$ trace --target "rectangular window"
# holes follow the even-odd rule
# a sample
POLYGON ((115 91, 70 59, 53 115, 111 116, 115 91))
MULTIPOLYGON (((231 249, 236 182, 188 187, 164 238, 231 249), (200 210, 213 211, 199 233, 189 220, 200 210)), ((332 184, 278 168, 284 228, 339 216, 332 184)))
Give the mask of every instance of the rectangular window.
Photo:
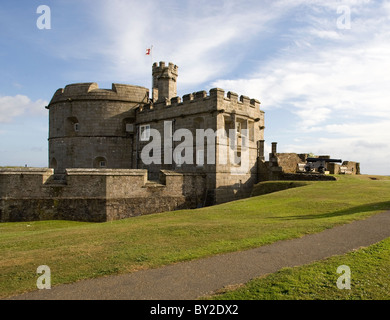
POLYGON ((235 154, 235 158, 234 163, 236 165, 241 165, 241 151, 237 151, 235 154))
POLYGON ((132 124, 127 123, 126 126, 126 132, 130 133, 134 133, 134 125, 132 124))
POLYGON ((100 160, 99 165, 101 168, 105 168, 106 166, 106 162, 105 161, 101 161, 100 160))
POLYGON ((242 125, 241 122, 237 122, 236 125, 236 130, 239 135, 241 134, 242 125))
POLYGON ((150 125, 141 125, 140 128, 140 141, 149 141, 150 139, 150 125))

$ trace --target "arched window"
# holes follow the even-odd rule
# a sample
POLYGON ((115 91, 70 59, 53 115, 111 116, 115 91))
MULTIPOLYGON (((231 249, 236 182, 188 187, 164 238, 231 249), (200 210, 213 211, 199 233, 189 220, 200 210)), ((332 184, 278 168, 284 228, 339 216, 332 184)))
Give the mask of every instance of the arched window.
POLYGON ((96 157, 94 160, 94 162, 93 167, 96 168, 107 168, 107 161, 105 157, 96 157))

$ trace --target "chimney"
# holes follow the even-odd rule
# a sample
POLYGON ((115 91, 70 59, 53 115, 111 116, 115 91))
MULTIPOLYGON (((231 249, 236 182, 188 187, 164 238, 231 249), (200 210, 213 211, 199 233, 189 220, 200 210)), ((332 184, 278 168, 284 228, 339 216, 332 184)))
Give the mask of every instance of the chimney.
POLYGON ((272 154, 276 154, 277 152, 277 142, 272 142, 272 154))

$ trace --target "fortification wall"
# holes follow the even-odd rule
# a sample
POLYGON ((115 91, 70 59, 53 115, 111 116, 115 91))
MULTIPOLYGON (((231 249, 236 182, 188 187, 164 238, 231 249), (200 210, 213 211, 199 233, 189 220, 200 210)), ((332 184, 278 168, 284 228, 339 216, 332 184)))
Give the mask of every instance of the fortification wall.
POLYGON ((286 153, 277 153, 276 155, 277 163, 282 169, 284 173, 295 173, 297 172, 298 164, 302 163, 306 163, 307 156, 306 154, 286 153))
POLYGON ((359 175, 360 173, 360 163, 352 161, 343 161, 342 165, 340 167, 340 173, 342 174, 346 174, 359 175))
POLYGON ((352 161, 343 161, 343 163, 341 164, 333 163, 329 163, 328 166, 328 170, 329 170, 331 174, 342 174, 359 175, 360 173, 360 163, 352 161))
POLYGON ((15 221, 52 220, 72 220, 98 222, 108 221, 141 215, 185 208, 194 208, 203 202, 203 189, 205 181, 202 176, 192 175, 184 176, 180 174, 165 171, 161 172, 161 183, 147 181, 147 170, 109 169, 67 169, 64 176, 55 175, 53 169, 44 168, 40 169, 26 168, 19 169, 0 169, 0 222, 15 221))

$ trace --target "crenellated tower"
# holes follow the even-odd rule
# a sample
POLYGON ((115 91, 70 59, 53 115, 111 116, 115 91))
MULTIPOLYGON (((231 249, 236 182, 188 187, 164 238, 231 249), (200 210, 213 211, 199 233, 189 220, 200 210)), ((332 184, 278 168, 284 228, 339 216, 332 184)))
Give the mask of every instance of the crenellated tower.
POLYGON ((149 104, 149 89, 137 86, 113 83, 111 89, 100 89, 97 83, 77 83, 68 85, 63 88, 58 89, 47 107, 49 111, 49 167, 55 169, 56 173, 64 173, 67 168, 106 168, 115 169, 123 168, 130 169, 134 166, 132 162, 133 154, 133 140, 136 133, 135 124, 135 117, 136 109, 149 104))
POLYGON ((153 102, 158 102, 165 101, 166 99, 170 100, 172 98, 177 96, 177 87, 178 67, 172 63, 169 63, 167 67, 164 62, 160 62, 158 66, 157 62, 153 64, 152 73, 153 79, 153 83, 152 96, 153 102))

